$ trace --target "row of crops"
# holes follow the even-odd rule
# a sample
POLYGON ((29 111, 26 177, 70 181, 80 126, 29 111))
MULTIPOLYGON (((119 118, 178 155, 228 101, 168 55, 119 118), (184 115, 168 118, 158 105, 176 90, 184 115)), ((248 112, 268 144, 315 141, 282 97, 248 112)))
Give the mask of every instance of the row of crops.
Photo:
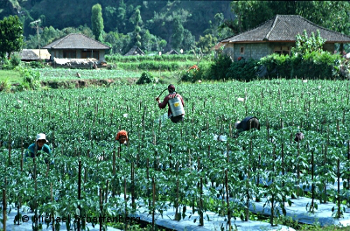
MULTIPOLYGON (((6 194, 6 204, 28 205, 38 214, 50 214, 54 217, 82 216, 95 217, 102 215, 113 217, 120 215, 125 218, 136 213, 140 207, 146 208, 150 214, 160 213, 171 206, 176 210, 174 220, 182 220, 188 205, 200 215, 199 224, 205 226, 204 212, 211 211, 226 217, 230 228, 232 219, 239 218, 249 221, 249 202, 265 200, 272 207, 270 223, 274 224, 274 216, 279 215, 278 211, 284 211, 285 202, 290 202, 290 198, 309 197, 312 201, 305 210, 312 212, 317 210, 316 198, 323 203, 331 201, 337 205, 334 209, 334 217, 341 217, 345 207, 349 207, 350 157, 349 143, 350 137, 350 110, 349 81, 303 80, 281 80, 268 81, 209 83, 181 85, 176 86, 185 101, 186 118, 183 124, 175 124, 158 119, 167 111, 159 109, 154 99, 167 86, 159 85, 130 85, 106 88, 56 90, 18 93, 14 94, 0 94, 0 138, 1 142, 0 157, 0 186, 6 194), (24 158, 25 149, 34 141, 36 133, 45 132, 54 152, 47 163, 43 157, 28 160, 24 158), (249 115, 255 115, 261 122, 261 130, 235 135, 234 122, 249 115), (122 128, 129 132, 129 146, 121 146, 115 140, 115 135, 122 128), (303 132, 306 138, 300 143, 293 142, 297 131, 303 132), (344 186, 329 190, 325 184, 334 184, 342 179, 344 186), (213 140, 214 135, 227 135, 227 142, 213 140), (307 193, 300 185, 312 189, 307 193)), ((80 221, 76 225, 84 227, 85 223, 80 221)))

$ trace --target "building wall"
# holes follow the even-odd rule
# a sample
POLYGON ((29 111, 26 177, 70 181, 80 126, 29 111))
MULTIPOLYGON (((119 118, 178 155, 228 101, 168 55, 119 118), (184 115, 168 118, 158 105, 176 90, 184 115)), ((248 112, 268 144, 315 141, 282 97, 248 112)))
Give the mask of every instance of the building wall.
POLYGON ((82 50, 52 50, 50 51, 53 58, 69 58, 73 59, 86 58, 91 58, 93 57, 100 61, 105 61, 105 57, 104 59, 105 54, 105 50, 84 51, 82 50))
MULTIPOLYGON (((261 58, 274 53, 285 54, 290 54, 292 46, 295 46, 295 43, 269 43, 263 42, 265 43, 250 43, 234 44, 230 43, 225 45, 223 52, 223 54, 229 55, 234 62, 241 58, 245 58, 246 60, 251 59, 259 60, 261 58)), ((324 50, 330 52, 332 55, 335 49, 335 44, 326 43, 323 47, 324 50)))
POLYGON ((265 43, 251 43, 243 44, 245 43, 239 44, 226 44, 223 53, 230 56, 232 60, 236 61, 241 58, 243 58, 247 60, 249 59, 253 59, 258 60, 266 56, 275 52, 280 52, 285 54, 290 52, 293 43, 269 43, 263 42, 265 43))

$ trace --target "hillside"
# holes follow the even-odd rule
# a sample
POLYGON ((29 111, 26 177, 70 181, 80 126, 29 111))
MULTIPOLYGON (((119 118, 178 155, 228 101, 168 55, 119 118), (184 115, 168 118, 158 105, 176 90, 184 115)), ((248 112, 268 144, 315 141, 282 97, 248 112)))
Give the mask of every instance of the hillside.
POLYGON ((210 27, 210 21, 214 21, 215 14, 222 13, 226 19, 233 19, 233 14, 230 9, 230 1, 156 1, 126 0, 122 1, 108 0, 101 1, 95 0, 81 0, 77 1, 63 0, 58 1, 54 0, 31 0, 25 1, 21 0, 7 1, 0 0, 0 19, 9 15, 18 14, 24 21, 24 36, 34 35, 36 31, 28 24, 39 17, 42 21, 41 27, 52 27, 60 30, 68 27, 91 26, 91 9, 93 5, 98 3, 102 5, 105 32, 114 31, 125 34, 134 30, 133 19, 133 15, 136 9, 140 9, 143 26, 150 31, 150 33, 165 39, 169 36, 171 25, 174 18, 179 17, 183 23, 184 28, 188 30, 195 36, 196 40, 204 31, 210 27))

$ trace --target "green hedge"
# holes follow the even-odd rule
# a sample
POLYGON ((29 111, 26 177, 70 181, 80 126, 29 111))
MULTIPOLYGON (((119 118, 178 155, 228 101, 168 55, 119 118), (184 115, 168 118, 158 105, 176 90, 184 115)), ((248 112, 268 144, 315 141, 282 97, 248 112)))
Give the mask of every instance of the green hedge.
POLYGON ((341 79, 348 78, 347 74, 343 73, 340 69, 345 66, 347 70, 346 61, 337 54, 331 54, 328 52, 312 52, 306 54, 302 56, 293 56, 272 54, 261 59, 258 63, 258 68, 265 67, 267 72, 266 76, 270 78, 282 77, 283 78, 298 78, 321 79, 334 79, 336 78, 341 79))
POLYGON ((259 60, 243 60, 232 62, 229 56, 220 56, 209 66, 199 66, 199 71, 191 71, 183 72, 182 77, 182 81, 186 81, 193 82, 200 79, 203 80, 229 80, 250 81, 256 79, 286 78, 287 79, 296 78, 319 79, 345 79, 350 77, 348 62, 339 55, 326 52, 313 52, 302 55, 294 55, 294 56, 274 54, 266 56, 259 60))
MULTIPOLYGON (((159 56, 158 54, 156 55, 131 56, 111 55, 106 55, 105 58, 107 62, 111 62, 113 63, 118 62, 129 63, 127 62, 154 61, 173 61, 171 62, 180 61, 196 61, 197 57, 194 55, 163 55, 159 56)), ((205 60, 209 60, 210 58, 209 56, 205 56, 201 59, 205 60)))

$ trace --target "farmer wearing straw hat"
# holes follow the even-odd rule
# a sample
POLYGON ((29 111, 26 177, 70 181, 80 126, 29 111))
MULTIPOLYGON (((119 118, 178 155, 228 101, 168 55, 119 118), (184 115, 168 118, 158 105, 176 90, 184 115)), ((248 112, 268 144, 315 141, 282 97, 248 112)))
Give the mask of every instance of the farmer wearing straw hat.
POLYGON ((175 91, 175 86, 172 84, 170 84, 167 89, 168 89, 169 94, 164 98, 163 102, 160 102, 159 97, 155 98, 158 103, 159 108, 162 109, 166 107, 167 104, 168 106, 168 116, 174 124, 175 123, 182 121, 183 121, 185 112, 184 113, 183 107, 185 106, 184 103, 182 96, 175 91), (178 98, 180 101, 182 105, 179 105, 179 103, 174 103, 173 107, 175 108, 177 114, 178 113, 180 114, 173 115, 174 112, 173 112, 171 108, 170 101, 174 101, 172 100, 176 98, 178 98))
POLYGON ((250 116, 245 118, 241 121, 237 121, 235 124, 235 127, 238 131, 239 132, 247 131, 251 129, 255 128, 259 130, 260 130, 260 125, 259 120, 255 117, 250 116))
POLYGON ((35 143, 31 144, 28 148, 27 152, 26 153, 26 157, 32 157, 30 158, 39 157, 44 152, 48 154, 49 155, 51 155, 51 150, 49 146, 47 145, 48 141, 46 138, 46 135, 43 133, 38 133, 36 137, 35 143))
POLYGON ((117 134, 115 139, 121 144, 127 145, 128 138, 128 134, 127 131, 123 130, 120 130, 117 134))

